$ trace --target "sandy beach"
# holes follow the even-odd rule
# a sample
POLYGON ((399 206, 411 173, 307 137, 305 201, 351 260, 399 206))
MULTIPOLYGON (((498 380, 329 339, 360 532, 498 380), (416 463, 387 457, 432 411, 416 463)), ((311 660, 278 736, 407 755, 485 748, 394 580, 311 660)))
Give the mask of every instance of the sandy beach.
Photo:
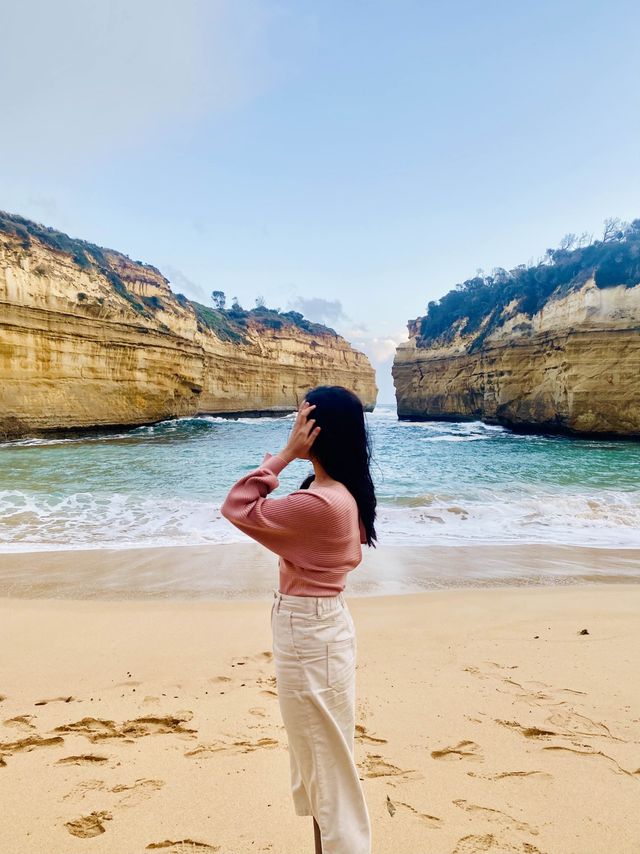
MULTIPOLYGON (((526 586, 444 590, 385 596, 347 596, 358 634, 356 757, 371 814, 375 854, 469 854, 473 852, 520 852, 524 854, 629 854, 640 849, 640 704, 640 585, 585 583, 551 587, 526 586)), ((271 650, 270 599, 230 601, 207 599, 57 599, 51 586, 49 598, 0 598, 0 849, 3 854, 137 854, 145 851, 298 854, 314 851, 311 821, 294 815, 290 797, 286 734, 280 720, 271 650)), ((67 552, 67 572, 79 561, 67 552)))

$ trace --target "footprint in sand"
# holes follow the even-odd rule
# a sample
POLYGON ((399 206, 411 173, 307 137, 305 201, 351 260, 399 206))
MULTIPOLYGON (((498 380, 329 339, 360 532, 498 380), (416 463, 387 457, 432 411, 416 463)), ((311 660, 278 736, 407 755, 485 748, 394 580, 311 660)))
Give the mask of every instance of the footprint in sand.
POLYGON ((538 835, 539 830, 526 822, 516 819, 499 809, 481 806, 470 802, 464 799, 456 799, 452 803, 456 806, 468 812, 479 815, 488 820, 497 822, 509 829, 534 835, 538 835))
POLYGON ((363 770, 365 777, 371 778, 410 775, 415 778, 415 775, 420 773, 415 769, 403 770, 386 761, 380 754, 367 754, 363 762, 359 763, 359 767, 363 770))
POLYGON ((469 740, 464 740, 453 746, 449 746, 436 750, 430 752, 433 759, 468 759, 482 761, 481 748, 477 743, 469 740))
POLYGON ((415 815, 432 828, 437 828, 441 826, 442 820, 438 817, 425 813, 421 812, 408 803, 400 801, 392 801, 387 794, 387 808, 389 813, 392 817, 394 816, 398 806, 406 808, 415 815))
POLYGON ((515 779, 529 777, 537 777, 541 778, 552 779, 552 775, 546 772, 537 770, 525 771, 515 771, 501 772, 493 774, 482 775, 471 771, 467 772, 467 775, 474 778, 494 781, 508 779, 515 779))
POLYGON ((88 792, 105 790, 105 785, 103 781, 98 779, 93 779, 91 780, 84 780, 76 785, 72 790, 63 795, 62 800, 83 798, 88 792))
POLYGON ((197 731, 183 725, 193 717, 192 712, 180 712, 175 715, 162 717, 152 716, 147 716, 126 721, 118 725, 113 721, 109 720, 86 717, 79 721, 59 726, 53 732, 71 733, 83 735, 90 741, 95 743, 110 738, 136 738, 154 734, 176 734, 192 738, 197 731))
POLYGON ((495 722, 503 726, 517 731, 526 738, 543 738, 551 736, 562 735, 562 733, 534 726, 525 726, 516 721, 507 721, 496 718, 495 722))
POLYGON ((588 717, 572 710, 554 712, 548 719, 549 723, 563 729, 567 735, 600 736, 612 740, 627 743, 624 739, 614 736, 606 725, 600 722, 595 721, 588 717))
POLYGON ((250 662, 263 663, 270 662, 273 658, 273 651, 267 650, 251 656, 245 656, 233 658, 231 664, 232 667, 239 666, 244 666, 250 662))
POLYGON ((53 698, 47 699, 35 702, 34 705, 37 706, 43 706, 49 703, 58 702, 70 703, 76 700, 76 698, 72 696, 61 696, 53 698))
POLYGON ((58 732, 83 735, 91 741, 96 742, 104 739, 121 737, 121 734, 115 722, 109 720, 86 717, 81 720, 71 723, 58 726, 54 731, 58 732))
POLYGON ((56 764, 61 765, 95 765, 104 763, 109 761, 108 757, 91 754, 84 754, 80 755, 73 755, 59 759, 56 764))
POLYGON ((259 693, 262 695, 277 698, 277 682, 275 676, 258 676, 255 681, 257 685, 265 685, 269 687, 261 689, 259 693))
POLYGON ((479 854, 482 852, 490 852, 490 854, 545 854, 535 846, 527 842, 511 844, 505 840, 499 839, 492 834, 477 835, 473 834, 461 838, 458 842, 452 854, 479 854))
POLYGON ((229 683, 233 681, 231 677, 224 676, 220 676, 212 677, 209 681, 214 684, 221 683, 229 683))
POLYGON ((167 854, 209 854, 220 851, 220 846, 211 845, 207 843, 195 841, 190 839, 176 841, 166 840, 162 842, 152 843, 146 846, 146 850, 161 850, 167 854))
POLYGON ((387 739, 375 737, 369 733, 364 725, 356 724, 355 727, 355 739, 362 742, 371 743, 388 743, 387 739))
POLYGON ((21 715, 4 721, 4 726, 18 728, 26 731, 36 729, 35 725, 30 722, 34 719, 34 715, 21 715))
POLYGON ((122 734, 126 736, 141 737, 154 734, 178 734, 190 737, 198 731, 183 725, 193 719, 193 713, 189 711, 181 711, 172 716, 157 717, 153 716, 142 717, 129 721, 125 721, 122 725, 122 734))
POLYGON ((102 791, 110 794, 123 795, 114 802, 116 807, 133 807, 150 797, 165 785, 165 781, 150 779, 140 779, 131 784, 121 784, 111 787, 102 780, 94 779, 80 782, 69 792, 63 796, 63 800, 83 799, 88 792, 102 791))
MULTIPOLYGON (((0 757, 21 752, 29 752, 38 748, 56 746, 64 743, 64 739, 60 736, 45 738, 36 735, 13 742, 8 742, 0 743, 0 757)), ((6 765, 3 758, 2 766, 6 765)))
POLYGON ((89 838, 97 836, 105 832, 104 822, 112 819, 111 813, 107 811, 101 811, 99 812, 93 812, 89 815, 64 823, 70 834, 80 838, 89 838))
POLYGON ((163 788, 165 784, 164 780, 150 779, 140 779, 129 785, 123 784, 116 785, 108 790, 112 793, 123 795, 117 800, 117 805, 123 807, 132 807, 151 797, 156 792, 163 788))
POLYGON ((230 743, 220 741, 207 744, 199 745, 194 749, 185 753, 185 757, 205 757, 214 753, 225 751, 229 751, 233 753, 245 753, 252 752, 258 749, 270 749, 278 746, 279 742, 275 739, 265 737, 253 742, 246 740, 236 740, 230 743))
POLYGON ((262 707, 254 707, 249 709, 249 713, 255 716, 262 717, 266 717, 268 712, 262 707))
POLYGON ((592 749, 585 745, 583 749, 559 745, 546 745, 541 749, 553 751, 564 751, 579 755, 586 756, 602 757, 614 766, 615 773, 620 773, 638 779, 640 778, 640 768, 633 771, 624 768, 612 757, 599 750, 592 749))
POLYGON ((487 662, 494 670, 485 672, 475 665, 465 666, 463 670, 480 679, 487 680, 497 680, 507 687, 507 692, 515 695, 518 699, 533 705, 562 705, 566 696, 570 699, 578 695, 586 696, 584 691, 566 688, 557 688, 541 681, 533 680, 521 683, 497 671, 504 670, 517 669, 513 666, 503 665, 491 661, 487 662))

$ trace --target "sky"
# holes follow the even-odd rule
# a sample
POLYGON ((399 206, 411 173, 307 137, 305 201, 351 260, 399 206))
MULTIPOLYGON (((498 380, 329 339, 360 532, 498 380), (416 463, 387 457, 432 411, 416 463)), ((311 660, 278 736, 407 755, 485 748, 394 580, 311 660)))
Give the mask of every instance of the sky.
POLYGON ((213 289, 251 309, 259 298, 269 307, 301 311, 308 319, 327 324, 368 355, 376 370, 380 404, 395 401, 391 367, 396 346, 408 338, 407 320, 426 313, 427 304, 477 272, 534 261, 569 232, 600 234, 605 217, 640 218, 640 4, 623 0, 458 1, 304 0, 56 0, 0 0, 2 105, 0 112, 0 207, 158 266, 178 291, 207 304, 213 289))

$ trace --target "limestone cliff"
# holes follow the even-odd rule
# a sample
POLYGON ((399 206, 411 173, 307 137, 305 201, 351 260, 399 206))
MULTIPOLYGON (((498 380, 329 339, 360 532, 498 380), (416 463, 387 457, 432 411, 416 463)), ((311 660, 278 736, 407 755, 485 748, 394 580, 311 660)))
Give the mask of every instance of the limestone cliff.
POLYGON ((309 322, 296 312, 281 313, 260 307, 251 311, 216 311, 173 293, 166 278, 155 268, 14 216, 0 214, 0 434, 14 436, 55 430, 138 424, 194 414, 282 413, 295 410, 305 391, 316 384, 341 384, 357 392, 368 411, 374 408, 377 392, 374 371, 366 356, 329 328, 309 322))
MULTIPOLYGON (((556 288, 535 311, 522 311, 522 299, 503 300, 496 310, 486 309, 479 322, 469 324, 465 314, 465 297, 461 295, 458 315, 446 330, 424 336, 425 317, 408 322, 410 340, 398 347, 392 370, 400 419, 445 420, 477 419, 523 431, 640 437, 640 284, 597 282, 598 272, 593 270, 587 275, 580 275, 567 286, 556 288)), ((481 289, 479 285, 468 285, 468 291, 481 289)))

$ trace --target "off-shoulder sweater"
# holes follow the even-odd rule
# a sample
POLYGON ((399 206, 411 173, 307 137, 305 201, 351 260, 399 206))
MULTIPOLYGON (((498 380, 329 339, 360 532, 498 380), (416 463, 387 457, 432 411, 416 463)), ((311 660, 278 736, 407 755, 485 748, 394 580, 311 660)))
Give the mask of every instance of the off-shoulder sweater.
POLYGON ((267 452, 260 466, 239 479, 231 488, 221 508, 221 514, 240 530, 279 556, 279 591, 286 594, 316 596, 335 596, 344 589, 348 572, 356 568, 362 560, 361 544, 366 542, 365 530, 360 518, 356 500, 344 484, 327 487, 316 486, 306 489, 299 489, 281 498, 266 497, 279 485, 278 475, 288 463, 284 458, 267 452))

